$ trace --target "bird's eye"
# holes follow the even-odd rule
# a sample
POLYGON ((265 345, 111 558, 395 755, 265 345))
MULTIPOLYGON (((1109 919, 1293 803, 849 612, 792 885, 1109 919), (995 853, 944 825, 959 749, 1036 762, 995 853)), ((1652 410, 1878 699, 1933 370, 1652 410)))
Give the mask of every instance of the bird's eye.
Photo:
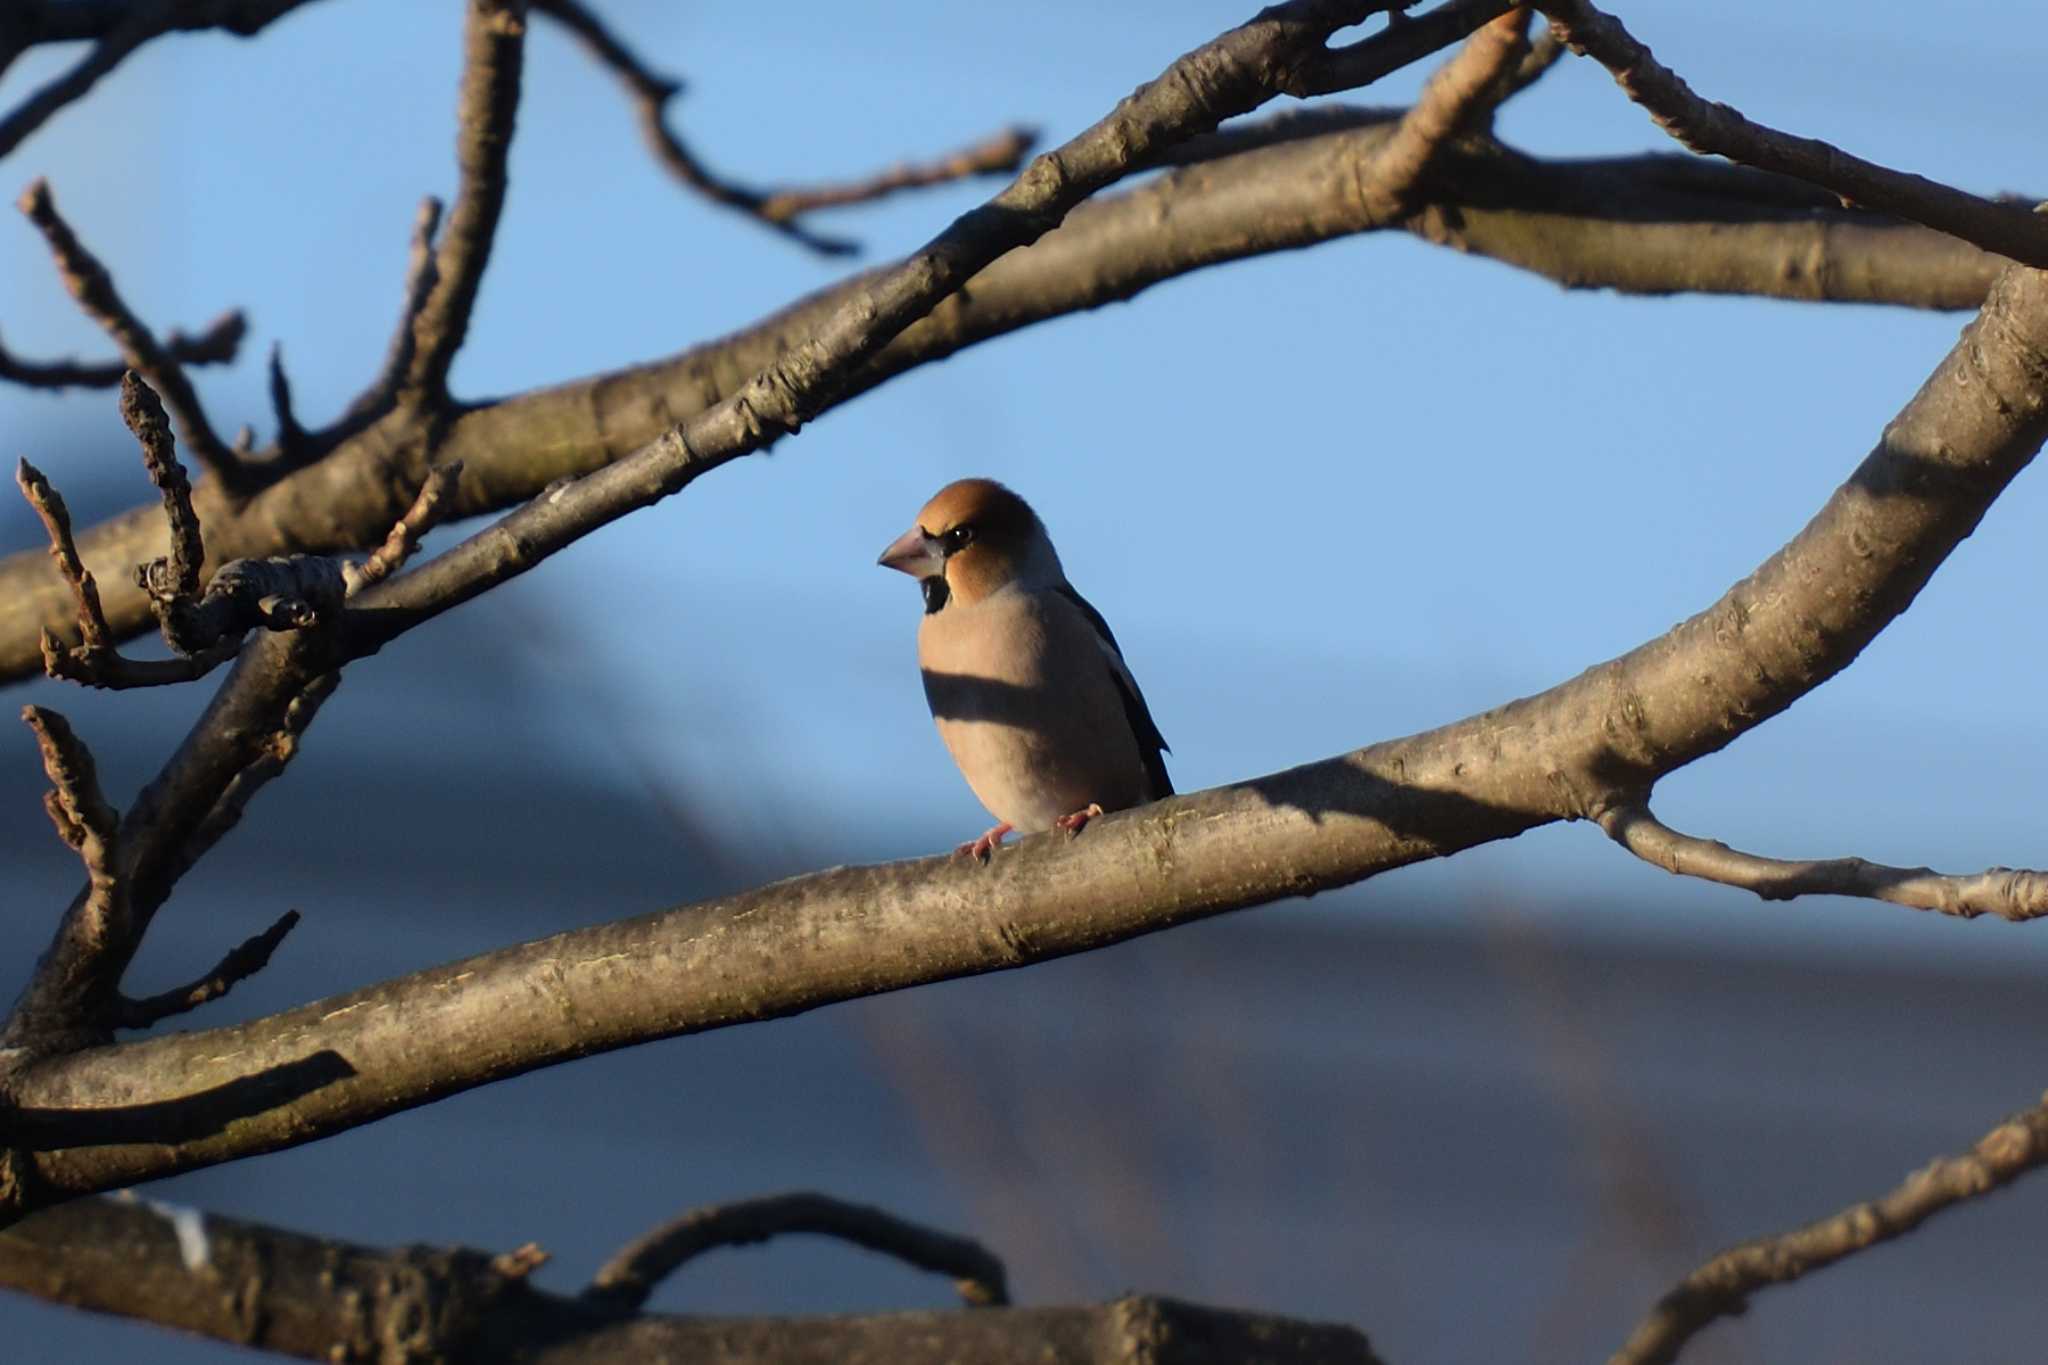
POLYGON ((945 533, 942 538, 945 552, 949 555, 963 549, 974 541, 976 532, 972 525, 961 525, 953 528, 945 533))

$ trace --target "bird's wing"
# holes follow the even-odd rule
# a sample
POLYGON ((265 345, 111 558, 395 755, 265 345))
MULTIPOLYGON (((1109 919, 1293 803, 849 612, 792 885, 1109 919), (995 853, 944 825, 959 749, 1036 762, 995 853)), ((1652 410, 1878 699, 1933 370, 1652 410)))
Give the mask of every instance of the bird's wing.
POLYGON ((1174 790, 1162 755, 1171 751, 1159 730, 1105 618, 1070 585, 1062 584, 1054 590, 1079 610, 1092 627, 1118 687, 1131 731, 1136 738, 1153 800, 1173 795, 1174 790))

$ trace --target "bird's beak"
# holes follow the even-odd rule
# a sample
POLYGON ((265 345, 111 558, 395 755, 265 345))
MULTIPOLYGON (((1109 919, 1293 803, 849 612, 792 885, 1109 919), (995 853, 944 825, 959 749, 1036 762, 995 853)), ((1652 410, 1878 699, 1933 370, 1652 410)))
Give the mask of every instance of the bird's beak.
POLYGON ((899 570, 920 579, 935 577, 943 574, 944 558, 933 540, 919 527, 915 525, 887 547, 877 561, 879 565, 899 570))

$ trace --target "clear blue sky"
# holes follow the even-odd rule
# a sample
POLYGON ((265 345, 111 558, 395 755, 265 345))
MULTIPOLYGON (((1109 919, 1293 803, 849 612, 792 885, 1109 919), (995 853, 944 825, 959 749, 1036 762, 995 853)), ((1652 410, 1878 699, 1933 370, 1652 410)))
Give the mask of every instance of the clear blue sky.
MULTIPOLYGON (((1721 299, 1633 300, 1583 293, 1387 235, 1211 271, 1110 310, 1043 326, 893 382, 783 444, 564 554, 483 610, 534 627, 533 666, 560 688, 560 748, 609 768, 628 750, 684 786, 724 796, 735 828, 796 821, 848 860, 935 849, 983 821, 931 732, 911 663, 916 592, 872 560, 936 486, 967 473, 1003 477, 1040 508, 1077 583, 1112 620, 1168 738, 1183 789, 1226 782, 1453 718, 1551 684, 1695 612, 1799 527, 1949 346, 1961 317, 1721 299)), ((155 43, 0 165, 9 192, 46 173, 65 211, 152 322, 196 327, 230 304, 253 316, 244 361, 200 379, 218 428, 267 424, 261 356, 281 339, 305 418, 324 420, 374 369, 394 313, 405 237, 420 194, 450 191, 456 8, 390 0, 326 0, 248 43, 213 35, 155 43)), ((2038 699, 2045 650, 2030 615, 2047 566, 2040 476, 2027 475, 1863 662, 1760 732, 1665 784, 1660 805, 1675 824, 1775 854, 1844 853, 1953 868, 2048 861, 2035 812, 2048 735, 2038 699)), ((879 23, 844 5, 608 5, 608 17, 653 65, 688 77, 679 126, 710 164, 756 182, 836 178, 946 148, 1015 120, 1067 137, 1178 53, 1250 12, 1215 4, 891 6, 879 23)), ((660 355, 747 322, 843 270, 676 189, 644 154, 618 91, 560 32, 537 21, 505 224, 455 382, 466 396, 517 390, 660 355)), ((1715 7, 1639 6, 1630 23, 1700 90, 1766 121, 1977 190, 2042 189, 2034 90, 2041 44, 2016 41, 2010 6, 1780 5, 1751 1, 1715 7)), ((1612 929, 1744 937, 1787 948, 1820 931, 2012 952, 2019 935, 1873 907, 1762 909, 1732 892, 1676 886, 1579 827, 1551 829, 1383 885, 1629 904, 1612 929)), ((1539 155, 1664 149, 1666 140, 1596 67, 1572 61, 1504 112, 1503 135, 1539 155)), ((0 391, 5 443, 76 487, 135 460, 109 399, 0 391)), ((0 330, 26 356, 107 350, 62 294, 31 229, 0 216, 0 330)), ((919 241, 992 187, 985 182, 830 217, 882 259, 919 241)), ((9 105, 71 54, 37 53, 0 83, 9 105)), ((37 540, 26 510, 5 499, 0 530, 9 549, 37 540)), ((1421 78, 1411 72, 1358 98, 1404 102, 1421 78)), ((0 755, 31 762, 20 735, 0 755)))

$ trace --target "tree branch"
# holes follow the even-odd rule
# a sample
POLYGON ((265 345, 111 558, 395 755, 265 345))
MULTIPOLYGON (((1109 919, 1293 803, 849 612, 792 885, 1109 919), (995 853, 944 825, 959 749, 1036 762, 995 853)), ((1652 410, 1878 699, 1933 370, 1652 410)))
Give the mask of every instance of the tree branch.
POLYGON ((59 214, 45 179, 36 179, 19 201, 19 207, 47 240, 66 288, 86 313, 113 337, 128 366, 141 374, 163 396, 195 457, 226 482, 234 479, 240 466, 237 457, 217 438, 181 365, 122 300, 106 267, 81 242, 59 214))
POLYGON ((1415 105, 1402 116, 1389 139, 1374 159, 1371 176, 1363 177, 1359 194, 1369 216, 1382 221, 1394 221, 1413 209, 1423 177, 1456 136, 1489 115, 1495 103, 1507 93, 1505 82, 1528 50, 1529 11, 1518 7, 1477 30, 1456 55, 1433 74, 1415 105))
POLYGON ((1682 834, 1659 821, 1645 804, 1626 800, 1607 807, 1596 816, 1600 827, 1614 840, 1636 856, 1676 875, 1695 877, 1750 891, 1768 902, 1808 895, 1837 895, 1877 900, 1969 919, 1988 913, 2016 923, 2048 915, 2048 873, 2000 867, 1969 876, 1939 874, 1930 869, 1893 867, 1856 858, 1787 861, 1734 850, 1723 843, 1682 834))
POLYGON ((877 1209, 813 1193, 797 1193, 694 1210, 631 1242, 602 1266, 584 1292, 585 1302, 628 1310, 640 1309, 656 1287, 690 1260, 715 1248, 750 1244, 797 1232, 833 1237, 904 1262, 916 1268, 951 1278, 968 1306, 1006 1306, 1009 1302, 1004 1264, 979 1243, 914 1224, 877 1209))
POLYGON ((374 1248, 309 1236, 152 1201, 106 1199, 75 1202, 0 1232, 0 1284, 55 1302, 142 1320, 254 1349, 312 1360, 433 1360, 455 1365, 605 1365, 622 1360, 719 1361, 731 1365, 831 1365, 835 1362, 886 1361, 893 1365, 1046 1365, 1241 1365, 1376 1365, 1370 1345, 1356 1329, 1143 1297, 1124 1298, 1098 1307, 1005 1308, 832 1317, 750 1318, 632 1314, 539 1290, 519 1271, 526 1263, 467 1248, 374 1248))
MULTIPOLYGON (((0 346, 0 379, 27 387, 59 389, 69 387, 104 388, 117 386, 128 367, 125 361, 85 362, 69 359, 45 362, 23 361, 0 346)), ((175 329, 164 339, 163 350, 174 362, 185 365, 227 364, 234 360, 247 330, 247 321, 242 311, 234 310, 221 315, 196 337, 175 329)))
POLYGON ((1582 0, 1529 0, 1547 15, 1568 45, 1606 65, 1629 98, 1643 106, 1662 129, 1693 150, 1793 176, 1836 192, 1845 203, 1882 211, 1930 226, 2026 265, 2048 268, 2048 220, 2014 205, 1988 200, 1920 176, 1896 171, 1853 156, 1819 140, 1795 136, 1750 121, 1729 106, 1703 100, 1628 33, 1618 20, 1582 0))
POLYGON ((507 184, 507 159, 517 117, 526 30, 526 0, 465 0, 464 67, 458 101, 458 188, 436 256, 433 282, 413 321, 412 354, 399 390, 409 403, 439 409, 448 403, 447 375, 466 334, 502 210, 507 184))
POLYGON ((1783 1233, 1743 1243, 1718 1254, 1665 1294, 1612 1359, 1609 1365, 1668 1365, 1695 1334, 1718 1318, 1741 1314, 1755 1291, 1792 1282, 1855 1253, 1905 1235, 1935 1215, 1996 1190, 2048 1162, 2048 1102, 2010 1117, 1982 1137, 1968 1154, 1937 1160, 1876 1201, 1856 1204, 1828 1218, 1783 1233))
MULTIPOLYGON (((1955 309, 1980 304, 1998 259, 1933 231, 1818 203, 1814 192, 1777 177, 1678 155, 1545 163, 1477 139, 1450 147, 1431 171, 1428 201, 1398 226, 1439 244, 1493 256, 1577 288, 1608 287, 1640 293, 1695 291, 1955 309)), ((847 397, 980 341, 1048 319, 1132 297, 1154 283, 1221 262, 1305 246, 1381 226, 1355 202, 1360 166, 1384 144, 1394 115, 1349 113, 1354 125, 1301 138, 1316 121, 1294 118, 1200 139, 1218 157, 1081 208, 1032 247, 1005 255, 848 378, 847 397)), ((512 507, 557 481, 614 461, 659 433, 659 421, 696 415, 792 346, 873 277, 860 274, 735 334, 668 359, 463 410, 438 446, 436 458, 463 460, 467 470, 452 518, 512 507)), ((239 502, 204 484, 194 494, 217 559, 260 557, 299 547, 328 551, 372 546, 403 511, 388 483, 394 466, 418 480, 426 471, 409 424, 395 414, 357 429, 326 457, 239 502)), ((40 671, 39 632, 72 619, 69 591, 33 551, 0 562, 0 681, 40 671)), ((161 553, 162 518, 140 508, 82 533, 81 548, 92 560, 135 563, 161 553)), ((109 624, 123 638, 151 621, 147 599, 130 585, 104 584, 109 624)))
POLYGON ((141 999, 119 998, 113 1009, 113 1026, 130 1030, 148 1028, 168 1017, 191 1011, 227 994, 233 986, 263 969, 290 930, 300 921, 297 910, 289 910, 266 930, 234 948, 208 973, 187 985, 141 999))
POLYGON ((170 32, 220 28, 247 38, 308 0, 13 0, 12 12, 5 17, 4 35, 13 50, 0 51, 0 59, 42 43, 93 41, 95 46, 75 66, 39 89, 0 122, 0 157, 4 157, 58 110, 84 96, 94 84, 144 43, 170 32))
POLYGON ((672 176, 713 202, 734 209, 824 256, 852 255, 861 249, 854 240, 820 234, 795 220, 816 209, 873 201, 900 190, 944 183, 979 175, 1015 173, 1037 138, 1033 131, 1020 127, 1008 128, 932 163, 900 166, 867 178, 836 185, 761 190, 744 186, 712 174, 668 125, 667 104, 684 89, 682 81, 654 73, 579 0, 534 0, 533 9, 565 27, 626 89, 649 150, 672 176))
MULTIPOLYGON (((512 947, 242 1025, 45 1058, 11 1077, 18 1127, 46 1150, 16 1152, 15 1210, 307 1141, 513 1074, 611 1048, 795 1013, 844 999, 1050 959, 1235 909, 1328 889, 1560 820, 1586 817, 1761 724, 1839 671, 1900 612, 2048 437, 2048 275, 2014 269, 2001 276, 1979 317, 1862 463, 1801 533, 1711 607, 1640 647, 1541 694, 1435 730, 1236 785, 1103 817, 1081 839, 1029 838, 983 867, 946 858, 822 872, 730 897, 512 947), (137 1105, 179 1116, 181 1141, 104 1141, 137 1105), (304 1077, 317 1063, 319 1084, 296 1084, 285 1097, 252 1084, 261 1076, 304 1077)), ((121 829, 177 838, 175 806, 146 792, 121 829)), ((260 722, 251 693, 228 687, 214 705, 230 711, 221 728, 260 722)), ((259 638, 236 672, 283 650, 285 637, 259 638)), ((159 782, 190 787, 204 774, 195 756, 159 782)))

